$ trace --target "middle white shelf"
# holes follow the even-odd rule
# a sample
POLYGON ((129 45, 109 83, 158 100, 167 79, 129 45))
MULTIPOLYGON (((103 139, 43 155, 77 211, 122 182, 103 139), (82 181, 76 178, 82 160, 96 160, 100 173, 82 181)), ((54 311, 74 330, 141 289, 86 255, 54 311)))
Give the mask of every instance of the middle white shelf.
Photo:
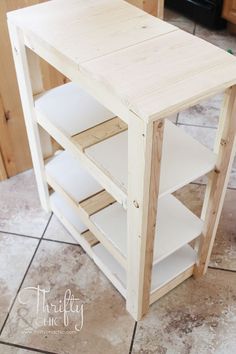
MULTIPOLYGON (((78 213, 78 217, 86 215, 82 221, 93 232, 95 237, 101 240, 101 233, 106 241, 104 245, 109 251, 114 250, 113 255, 118 261, 127 259, 127 213, 122 206, 105 192, 100 193, 102 188, 83 168, 76 159, 72 155, 65 151, 59 153, 46 164, 46 173, 47 179, 55 191, 62 194, 73 201, 74 210, 78 213), (99 197, 103 193, 103 201, 105 194, 106 198, 104 204, 99 204, 101 200, 99 197), (90 204, 90 212, 84 210, 90 204)), ((203 222, 172 195, 167 195, 160 199, 158 203, 157 226, 155 238, 154 257, 154 264, 158 263, 200 235, 202 230, 203 222)))
MULTIPOLYGON (((63 148, 72 153, 103 187, 119 202, 126 208, 127 204, 128 164, 128 133, 126 124, 107 110, 85 92, 75 83, 69 83, 39 95, 35 99, 35 109, 37 121, 63 148), (91 144, 83 145, 84 141, 89 141, 91 144)), ((173 192, 215 168, 216 155, 166 119, 164 135, 160 185, 160 197, 173 192)))

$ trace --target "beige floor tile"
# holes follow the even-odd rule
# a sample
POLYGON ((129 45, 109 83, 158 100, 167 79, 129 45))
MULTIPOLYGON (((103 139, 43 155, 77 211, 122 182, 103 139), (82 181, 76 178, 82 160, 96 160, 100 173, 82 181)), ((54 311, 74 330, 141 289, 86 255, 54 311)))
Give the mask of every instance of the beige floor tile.
POLYGON ((187 18, 179 13, 176 12, 169 9, 165 8, 164 15, 164 20, 180 28, 181 29, 190 33, 193 33, 195 25, 193 20, 187 18))
POLYGON ((0 233, 0 329, 3 324, 11 304, 16 294, 37 245, 38 241, 34 239, 18 236, 9 235, 0 233))
POLYGON ((235 36, 232 35, 227 32, 227 30, 212 31, 201 26, 202 25, 197 25, 196 28, 195 35, 206 40, 215 45, 225 50, 232 49, 234 53, 235 55, 236 53, 236 43, 235 36))
POLYGON ((222 105, 223 95, 222 94, 218 95, 217 95, 210 99, 201 102, 201 103, 194 106, 182 112, 180 112, 178 119, 178 123, 181 123, 195 125, 212 127, 216 127, 218 126, 220 111, 221 103, 222 105))
POLYGON ((0 353, 3 354, 31 354, 36 353, 35 351, 27 350, 28 349, 23 349, 11 346, 0 344, 0 353))
POLYGON ((33 236, 37 237, 41 237, 48 221, 50 215, 43 211, 40 205, 34 175, 32 170, 25 172, 0 183, 0 231, 5 231, 33 236))
POLYGON ((198 280, 190 279, 186 281, 160 300, 151 306, 149 314, 143 320, 138 323, 134 342, 133 353, 144 354, 225 354, 231 354, 236 352, 236 339, 235 335, 236 327, 236 273, 227 272, 218 270, 209 270, 206 276, 198 280))
MULTIPOLYGON (((236 271, 236 190, 227 190, 226 196, 220 220, 215 241, 213 248, 211 257, 210 266, 226 269, 232 270, 236 271)), ((197 215, 200 216, 202 203, 204 196, 205 187, 197 185, 190 185, 183 188, 175 194, 189 209, 197 215)))
POLYGON ((36 317, 36 291, 24 291, 20 292, 20 299, 27 304, 23 305, 17 300, 2 334, 3 339, 7 338, 11 342, 55 352, 59 354, 64 353, 74 354, 81 353, 85 354, 114 353, 128 353, 134 326, 134 322, 125 310, 125 303, 123 299, 90 259, 78 246, 62 244, 46 241, 42 241, 35 259, 29 271, 22 288, 29 287, 35 287, 39 284, 40 288, 51 289, 47 302, 51 302, 58 305, 63 298, 66 290, 70 289, 76 298, 80 298, 84 306, 84 326, 80 332, 72 333, 62 332, 68 330, 73 331, 76 323, 80 326, 81 316, 69 317, 69 327, 64 327, 62 314, 51 314, 51 317, 57 318, 58 326, 45 326, 36 322, 37 318, 42 320, 42 310, 36 317), (63 333, 49 333, 50 330, 59 330, 63 333))
POLYGON ((53 215, 50 221, 46 231, 44 235, 44 238, 48 239, 53 240, 71 243, 77 244, 76 240, 71 236, 71 235, 60 222, 56 216, 54 215, 53 215))

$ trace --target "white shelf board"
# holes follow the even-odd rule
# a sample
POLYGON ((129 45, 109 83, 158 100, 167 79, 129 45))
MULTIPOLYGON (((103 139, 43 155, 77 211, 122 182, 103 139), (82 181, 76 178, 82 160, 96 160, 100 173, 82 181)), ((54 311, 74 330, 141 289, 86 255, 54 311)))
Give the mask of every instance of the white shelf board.
POLYGON ((62 218, 61 217, 66 219, 77 231, 80 234, 89 229, 81 222, 81 221, 78 215, 74 209, 64 200, 64 198, 54 191, 50 196, 50 201, 52 209, 56 209, 60 215, 60 219, 62 218))
POLYGON ((35 97, 35 108, 40 114, 44 116, 59 129, 67 135, 72 136, 103 122, 116 116, 108 110, 92 97, 82 90, 78 84, 71 82, 47 91, 35 97))
MULTIPOLYGON (((160 196, 173 192, 210 171, 214 168, 216 160, 216 155, 211 151, 194 139, 188 135, 181 129, 166 119, 165 126, 161 168, 160 191, 160 196)), ((128 184, 128 132, 126 131, 101 142, 85 150, 86 155, 103 170, 119 185, 127 190, 128 184)))
MULTIPOLYGON (((196 260, 196 253, 190 245, 186 245, 159 263, 153 266, 152 276, 151 293, 157 290, 179 275, 190 267, 195 264, 196 260)), ((120 288, 126 289, 126 273, 124 269, 106 250, 101 244, 99 244, 93 247, 93 251, 99 261, 99 265, 106 265, 107 270, 107 274, 105 273, 110 279, 111 275, 120 284, 120 288)), ((125 292, 123 289, 123 293, 125 297, 125 292)), ((94 259, 96 264, 96 259, 94 259)))
MULTIPOLYGON (((154 253, 154 264, 158 263, 180 248, 184 245, 190 242, 201 234, 203 226, 203 222, 197 217, 172 195, 167 195, 159 200, 158 205, 157 222, 157 226, 155 238, 154 253)), ((111 242, 126 259, 127 255, 127 213, 119 203, 115 203, 91 216, 91 220, 96 226, 111 242)))
POLYGON ((47 163, 45 167, 47 175, 54 179, 64 190, 71 198, 78 202, 84 200, 92 195, 97 193, 103 189, 99 183, 83 168, 81 166, 79 161, 72 156, 69 152, 64 151, 57 154, 51 159, 47 163))

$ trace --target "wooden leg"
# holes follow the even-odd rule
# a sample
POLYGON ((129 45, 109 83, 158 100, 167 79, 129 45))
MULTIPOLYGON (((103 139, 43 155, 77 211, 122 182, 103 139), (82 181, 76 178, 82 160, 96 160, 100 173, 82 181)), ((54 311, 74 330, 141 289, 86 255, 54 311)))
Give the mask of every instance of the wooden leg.
POLYGON ((161 19, 164 19, 164 0, 158 0, 157 7, 157 17, 161 19))
POLYGON ((194 274, 197 277, 202 275, 206 272, 210 258, 211 253, 219 221, 220 216, 229 179, 233 161, 235 155, 236 143, 236 86, 233 86, 226 91, 224 101, 221 112, 218 131, 214 149, 218 156, 215 170, 210 174, 203 205, 202 218, 204 221, 203 236, 200 242, 198 252, 199 256, 198 263, 195 267, 194 274))
POLYGON ((36 56, 30 54, 26 50, 21 32, 15 26, 10 23, 8 23, 9 32, 11 40, 12 48, 19 88, 26 126, 28 137, 32 158, 41 204, 46 211, 50 211, 49 202, 49 197, 48 188, 44 171, 44 163, 38 126, 35 119, 33 97, 33 92, 40 92, 42 84, 41 76, 36 56))
POLYGON ((151 278, 153 259, 153 250, 156 222, 157 202, 159 187, 160 170, 164 125, 164 121, 158 121, 147 126, 140 119, 135 119, 129 123, 128 136, 128 162, 129 160, 128 173, 129 178, 128 187, 128 222, 127 285, 127 309, 137 321, 148 311, 150 299, 150 292, 151 278))

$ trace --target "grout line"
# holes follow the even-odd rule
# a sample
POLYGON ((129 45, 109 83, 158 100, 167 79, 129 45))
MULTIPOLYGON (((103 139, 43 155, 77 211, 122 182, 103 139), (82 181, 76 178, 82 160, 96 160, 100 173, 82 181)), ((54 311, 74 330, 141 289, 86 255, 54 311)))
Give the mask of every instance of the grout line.
POLYGON ((219 267, 209 266, 207 267, 210 269, 217 270, 229 272, 236 273, 236 270, 233 270, 219 267))
POLYGON ((28 238, 39 240, 40 240, 41 237, 32 236, 23 234, 15 233, 14 232, 2 231, 0 229, 0 233, 14 236, 28 238))
POLYGON ((195 127, 206 128, 217 130, 217 127, 210 126, 206 125, 199 125, 187 123, 184 123, 178 122, 178 125, 187 126, 195 127))
POLYGON ((130 347, 129 352, 129 354, 133 353, 132 352, 134 341, 137 327, 137 323, 139 322, 135 321, 135 323, 132 336, 130 347))
POLYGON ((65 241, 55 240, 47 238, 43 238, 42 241, 46 241, 58 243, 64 244, 71 245, 79 247, 81 247, 79 243, 74 243, 65 241))
POLYGON ((176 126, 178 123, 180 113, 178 111, 176 118, 176 126))
POLYGON ((12 347, 23 349, 30 350, 34 352, 46 354, 56 354, 58 353, 54 352, 45 351, 35 348, 22 345, 20 345, 13 343, 7 342, 0 340, 0 344, 1 344, 12 347))
POLYGON ((6 324, 12 309, 15 303, 17 297, 20 291, 27 274, 30 267, 33 261, 39 247, 41 243, 42 239, 42 238, 44 235, 51 220, 53 214, 51 212, 51 214, 44 230, 41 238, 37 240, 39 241, 32 256, 27 268, 25 272, 22 280, 14 298, 12 302, 9 310, 3 324, 1 329, 0 332, 0 337, 6 324))

